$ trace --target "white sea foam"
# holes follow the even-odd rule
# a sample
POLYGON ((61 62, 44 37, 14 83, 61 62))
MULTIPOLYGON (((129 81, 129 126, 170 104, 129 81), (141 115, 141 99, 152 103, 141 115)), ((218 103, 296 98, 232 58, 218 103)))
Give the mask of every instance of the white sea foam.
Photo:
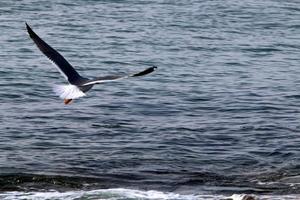
MULTIPOLYGON (((0 199, 5 200, 62 200, 123 200, 127 199, 134 200, 197 200, 245 200, 245 195, 235 194, 231 196, 217 195, 202 195, 198 194, 184 195, 173 193, 166 193, 158 191, 143 191, 127 189, 119 188, 117 189, 105 189, 86 191, 77 191, 59 192, 55 191, 45 192, 10 192, 0 193, 0 199)), ((299 196, 295 195, 294 196, 290 195, 291 196, 260 196, 254 198, 261 200, 295 200, 299 199, 299 196)))

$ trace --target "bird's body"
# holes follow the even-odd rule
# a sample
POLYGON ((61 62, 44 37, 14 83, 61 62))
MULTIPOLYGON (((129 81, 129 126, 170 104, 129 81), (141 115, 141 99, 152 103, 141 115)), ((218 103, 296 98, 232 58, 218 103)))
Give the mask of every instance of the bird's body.
POLYGON ((81 76, 63 56, 44 41, 33 31, 26 22, 26 27, 30 37, 41 51, 45 55, 55 64, 62 75, 66 78, 70 85, 63 85, 55 86, 54 89, 55 93, 59 95, 63 99, 65 104, 69 104, 74 99, 82 97, 86 95, 85 93, 91 89, 95 84, 119 80, 126 78, 132 77, 143 76, 152 72, 157 68, 155 67, 151 67, 144 70, 140 72, 134 74, 123 76, 108 76, 91 79, 86 78, 81 76))

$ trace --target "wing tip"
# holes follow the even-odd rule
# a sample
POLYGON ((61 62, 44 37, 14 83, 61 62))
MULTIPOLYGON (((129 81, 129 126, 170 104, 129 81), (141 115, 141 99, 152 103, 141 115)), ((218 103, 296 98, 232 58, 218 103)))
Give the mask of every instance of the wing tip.
POLYGON ((31 29, 27 22, 25 22, 26 27, 27 31, 31 30, 31 29))
POLYGON ((141 72, 137 73, 132 75, 132 77, 143 76, 148 74, 151 73, 157 69, 157 66, 153 66, 151 67, 150 67, 141 72))
POLYGON ((153 71, 157 70, 158 67, 157 66, 153 66, 149 68, 153 70, 153 71))
POLYGON ((31 28, 28 24, 29 23, 25 22, 26 28, 28 33, 30 37, 33 37, 35 34, 31 28))

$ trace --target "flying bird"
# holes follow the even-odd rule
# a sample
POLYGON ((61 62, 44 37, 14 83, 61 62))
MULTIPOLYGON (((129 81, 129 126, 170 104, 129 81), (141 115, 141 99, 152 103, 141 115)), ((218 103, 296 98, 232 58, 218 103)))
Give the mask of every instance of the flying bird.
POLYGON ((86 92, 88 91, 96 84, 120 80, 127 78, 134 77, 143 76, 148 74, 154 71, 157 67, 153 66, 146 69, 140 72, 128 75, 122 76, 107 76, 90 79, 81 76, 65 58, 57 51, 40 38, 31 28, 27 23, 25 23, 29 35, 36 45, 44 55, 48 57, 57 67, 57 68, 70 84, 66 85, 55 85, 53 88, 54 92, 61 98, 64 99, 64 104, 69 104, 73 100, 81 97, 86 96, 86 92))

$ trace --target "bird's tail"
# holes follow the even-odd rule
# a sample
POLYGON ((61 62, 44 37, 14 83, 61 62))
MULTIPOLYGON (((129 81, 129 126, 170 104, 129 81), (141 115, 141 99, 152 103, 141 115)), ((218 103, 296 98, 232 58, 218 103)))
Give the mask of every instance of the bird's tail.
MULTIPOLYGON (((82 97, 86 95, 85 93, 80 90, 77 86, 73 85, 69 84, 71 85, 55 85, 53 88, 53 90, 60 98, 65 99, 74 99, 82 97)), ((70 102, 69 100, 68 104, 70 102)))

